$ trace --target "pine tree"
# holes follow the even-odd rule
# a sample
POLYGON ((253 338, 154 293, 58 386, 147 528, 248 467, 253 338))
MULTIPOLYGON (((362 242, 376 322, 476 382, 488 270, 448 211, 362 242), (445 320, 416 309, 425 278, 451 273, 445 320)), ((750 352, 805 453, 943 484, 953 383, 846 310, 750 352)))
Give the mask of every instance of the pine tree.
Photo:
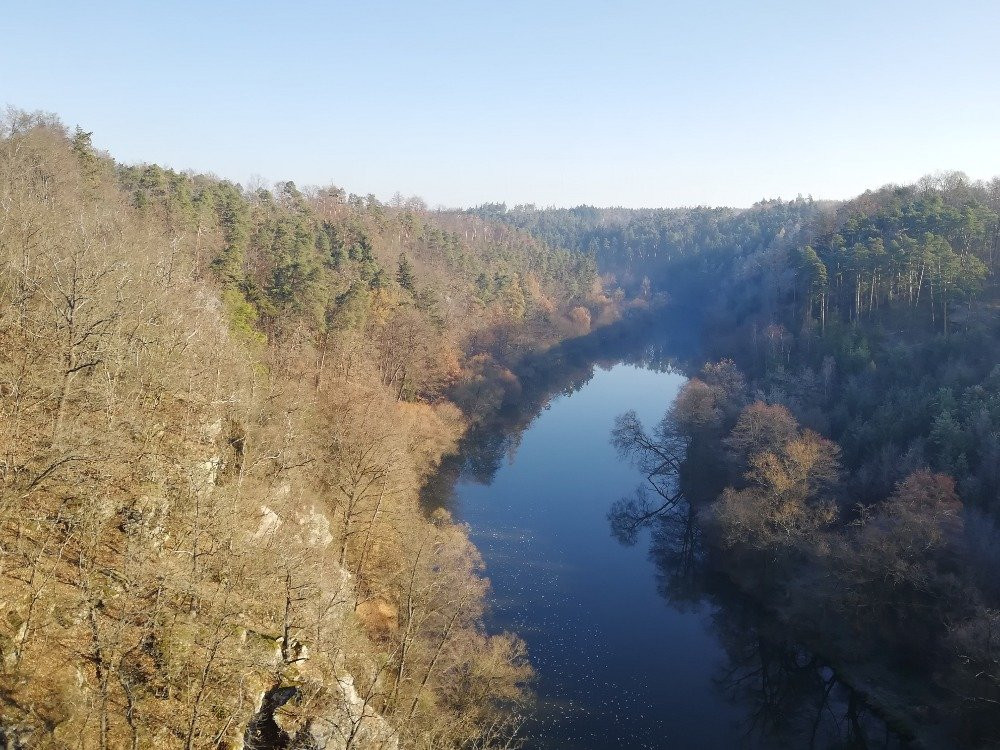
POLYGON ((398 284, 404 289, 412 294, 416 294, 416 279, 414 274, 412 265, 402 252, 399 256, 397 273, 396 278, 398 284))

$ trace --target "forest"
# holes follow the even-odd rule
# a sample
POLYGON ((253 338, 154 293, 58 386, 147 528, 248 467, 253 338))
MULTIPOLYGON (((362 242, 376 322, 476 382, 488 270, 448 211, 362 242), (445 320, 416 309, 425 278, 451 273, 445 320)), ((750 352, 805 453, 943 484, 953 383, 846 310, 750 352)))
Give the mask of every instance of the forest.
POLYGON ((301 190, 289 182, 249 188, 205 175, 120 163, 93 148, 90 132, 68 129, 51 115, 11 110, 0 131, 0 499, 0 744, 9 748, 509 748, 527 704, 531 669, 516 634, 487 632, 482 622, 488 584, 465 529, 442 510, 425 513, 419 491, 469 425, 483 419, 519 385, 510 368, 522 356, 619 317, 618 303, 604 293, 591 257, 553 247, 501 222, 434 214, 417 199, 382 202, 331 187, 301 190))
POLYGON ((708 563, 787 625, 793 636, 831 664, 904 734, 927 746, 987 747, 1000 742, 1000 600, 995 573, 1000 562, 1000 319, 997 276, 1000 247, 1000 179, 978 184, 955 172, 903 186, 887 186, 844 202, 764 201, 744 211, 725 209, 642 210, 578 208, 549 210, 491 205, 472 210, 590 253, 625 286, 668 291, 675 305, 697 308, 703 316, 704 359, 660 423, 649 429, 632 413, 621 415, 613 442, 649 479, 637 495, 616 503, 609 515, 614 533, 628 543, 644 525, 667 529, 693 514, 708 563))
POLYGON ((455 482, 460 445, 481 442, 478 472, 487 479, 510 448, 505 435, 522 430, 553 395, 587 379, 595 362, 618 360, 627 343, 685 310, 701 322, 702 359, 661 423, 649 429, 628 413, 617 422, 613 443, 649 477, 646 489, 612 509, 613 532, 628 541, 640 527, 693 518, 706 562, 772 615, 907 735, 926 743, 986 747, 1000 742, 1000 290, 1000 180, 980 184, 956 172, 868 192, 849 201, 766 200, 747 208, 644 209, 484 205, 474 209, 430 210, 419 198, 357 196, 335 186, 251 185, 145 164, 121 164, 51 115, 10 110, 0 126, 0 717, 0 744, 12 748, 511 748, 531 704, 532 667, 518 634, 487 629, 489 582, 467 529, 427 497, 455 482))

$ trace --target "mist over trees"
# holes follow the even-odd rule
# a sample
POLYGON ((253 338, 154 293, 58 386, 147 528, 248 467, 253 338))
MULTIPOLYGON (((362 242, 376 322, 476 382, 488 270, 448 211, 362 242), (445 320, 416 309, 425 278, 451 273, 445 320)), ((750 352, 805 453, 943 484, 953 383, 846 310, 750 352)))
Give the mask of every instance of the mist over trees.
POLYGON ((541 209, 531 205, 509 208, 504 204, 488 204, 472 209, 468 213, 504 222, 525 230, 557 247, 573 248, 592 256, 602 271, 611 274, 627 292, 647 296, 654 289, 685 298, 694 286, 710 285, 726 274, 734 258, 758 253, 771 248, 788 246, 832 204, 799 198, 793 201, 763 201, 748 209, 705 207, 666 209, 634 209, 582 206, 566 209, 541 209))
POLYGON ((894 465, 918 466, 923 463, 956 477, 963 497, 992 505, 999 489, 997 442, 1000 422, 992 404, 1000 352, 996 309, 1000 235, 1000 178, 975 184, 959 173, 946 173, 909 186, 887 186, 842 203, 798 198, 792 201, 764 201, 748 209, 544 209, 490 205, 473 210, 595 255, 604 271, 641 296, 643 286, 667 291, 674 305, 694 309, 706 316, 706 345, 711 355, 734 359, 769 400, 787 405, 805 425, 840 442, 856 490, 866 499, 885 494, 906 474, 894 465))

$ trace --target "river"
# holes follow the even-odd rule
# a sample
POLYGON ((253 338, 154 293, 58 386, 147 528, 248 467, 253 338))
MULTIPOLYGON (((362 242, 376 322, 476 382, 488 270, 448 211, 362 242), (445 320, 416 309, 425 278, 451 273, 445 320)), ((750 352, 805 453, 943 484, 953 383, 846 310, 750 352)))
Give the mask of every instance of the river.
POLYGON ((755 609, 700 568, 696 529, 685 512, 648 528, 633 546, 622 545, 610 533, 608 512, 612 502, 633 491, 643 478, 617 455, 608 438, 616 415, 633 408, 648 426, 660 419, 686 378, 680 372, 606 361, 544 403, 539 412, 491 447, 495 454, 484 469, 481 457, 468 457, 448 501, 458 519, 469 524, 472 539, 482 553, 492 586, 490 629, 514 631, 524 639, 537 674, 537 702, 525 725, 527 747, 537 749, 800 747, 899 747, 898 741, 822 663, 773 632, 755 609))

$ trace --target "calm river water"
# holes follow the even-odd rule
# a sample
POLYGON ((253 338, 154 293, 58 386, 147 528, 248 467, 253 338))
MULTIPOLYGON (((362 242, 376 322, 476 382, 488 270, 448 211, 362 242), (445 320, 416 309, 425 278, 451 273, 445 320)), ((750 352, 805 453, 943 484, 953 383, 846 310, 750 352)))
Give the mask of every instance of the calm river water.
POLYGON ((633 408, 648 426, 660 419, 686 378, 620 363, 607 369, 596 368, 593 377, 574 393, 554 397, 522 433, 508 440, 505 456, 474 482, 466 471, 457 482, 451 503, 458 518, 470 524, 472 539, 482 553, 492 585, 492 629, 511 629, 524 639, 537 672, 537 706, 525 729, 529 747, 539 749, 678 748, 898 746, 879 723, 812 657, 764 634, 758 622, 739 601, 720 598, 697 572, 697 551, 690 526, 678 518, 645 532, 634 546, 623 546, 611 536, 607 513, 612 502, 632 492, 643 478, 618 456, 608 440, 616 415, 633 408))

